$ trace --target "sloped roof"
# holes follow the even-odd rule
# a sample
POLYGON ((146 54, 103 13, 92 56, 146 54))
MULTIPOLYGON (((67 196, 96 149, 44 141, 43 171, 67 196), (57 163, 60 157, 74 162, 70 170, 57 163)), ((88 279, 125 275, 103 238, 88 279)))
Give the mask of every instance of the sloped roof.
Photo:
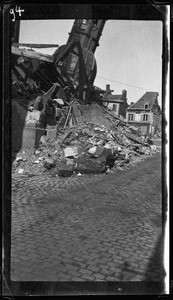
POLYGON ((125 102, 121 99, 122 97, 122 93, 121 95, 107 94, 108 95, 104 95, 107 100, 104 102, 118 103, 122 103, 125 102))
POLYGON ((106 97, 108 102, 117 103, 122 103, 125 101, 121 100, 122 95, 109 95, 106 97))
POLYGON ((144 109, 144 106, 147 101, 150 105, 150 107, 148 108, 152 109, 153 105, 154 105, 157 98, 158 94, 157 92, 146 92, 139 100, 127 108, 130 109, 144 109))
POLYGON ((107 98, 110 99, 119 99, 120 100, 122 96, 123 95, 117 95, 111 94, 110 96, 109 94, 107 98))

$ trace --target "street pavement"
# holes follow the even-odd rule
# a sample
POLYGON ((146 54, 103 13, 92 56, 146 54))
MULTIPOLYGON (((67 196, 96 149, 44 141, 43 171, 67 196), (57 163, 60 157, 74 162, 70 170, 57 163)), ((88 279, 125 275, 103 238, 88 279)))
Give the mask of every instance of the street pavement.
POLYGON ((36 176, 31 177, 19 176, 12 178, 12 198, 11 253, 11 280, 16 281, 155 281, 163 279, 162 255, 162 223, 161 170, 161 155, 158 153, 146 159, 135 165, 129 165, 123 170, 118 170, 114 173, 106 174, 77 176, 68 178, 36 176))

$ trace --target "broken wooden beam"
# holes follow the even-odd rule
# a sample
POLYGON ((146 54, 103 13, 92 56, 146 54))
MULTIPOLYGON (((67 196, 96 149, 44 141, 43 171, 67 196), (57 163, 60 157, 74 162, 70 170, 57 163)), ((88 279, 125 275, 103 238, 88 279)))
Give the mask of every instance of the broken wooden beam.
POLYGON ((51 97, 52 95, 55 90, 55 89, 60 87, 60 84, 58 83, 54 83, 52 87, 45 93, 44 94, 44 99, 52 98, 51 97))
POLYGON ((139 138, 141 137, 137 137, 126 132, 125 131, 125 135, 128 139, 132 140, 138 144, 144 144, 144 142, 139 138))
POLYGON ((19 46, 23 47, 36 48, 57 48, 60 46, 57 44, 39 44, 31 43, 33 44, 29 43, 13 43, 14 48, 15 47, 19 47, 19 46))
POLYGON ((46 54, 39 53, 32 50, 25 49, 21 49, 17 47, 12 46, 11 50, 12 54, 19 56, 23 56, 29 58, 43 61, 50 62, 52 63, 53 61, 53 56, 46 54))

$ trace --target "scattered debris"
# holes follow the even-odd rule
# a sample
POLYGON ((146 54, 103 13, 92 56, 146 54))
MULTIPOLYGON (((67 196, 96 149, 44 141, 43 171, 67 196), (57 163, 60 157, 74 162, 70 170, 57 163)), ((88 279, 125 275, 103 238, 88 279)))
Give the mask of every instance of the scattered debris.
POLYGON ((48 169, 50 169, 54 167, 55 165, 55 163, 53 159, 51 158, 46 158, 44 162, 44 167, 48 169))
MULTIPOLYGON (((146 140, 141 138, 140 133, 132 127, 122 121, 118 121, 117 125, 113 124, 109 129, 103 125, 96 124, 89 122, 81 122, 75 125, 60 129, 56 126, 47 126, 46 135, 41 136, 40 141, 39 148, 33 152, 21 151, 18 154, 13 164, 13 170, 19 173, 19 168, 23 168, 27 174, 29 173, 42 174, 46 172, 52 175, 56 175, 65 177, 74 175, 81 176, 78 174, 89 174, 110 173, 116 170, 121 170, 123 166, 131 162, 140 161, 142 157, 146 157, 158 151, 155 145, 153 145, 146 140)), ((116 124, 116 118, 114 116, 116 124)))
POLYGON ((37 164, 41 161, 37 160, 33 162, 33 163, 37 164))
POLYGON ((46 142, 46 136, 44 134, 42 137, 41 135, 40 142, 44 145, 46 142))
POLYGON ((150 148, 154 151, 158 150, 157 149, 156 145, 151 145, 150 148))
POLYGON ((40 152, 39 150, 35 150, 35 153, 36 155, 41 153, 40 152))
POLYGON ((22 161, 23 159, 23 158, 19 156, 16 158, 16 162, 22 161))

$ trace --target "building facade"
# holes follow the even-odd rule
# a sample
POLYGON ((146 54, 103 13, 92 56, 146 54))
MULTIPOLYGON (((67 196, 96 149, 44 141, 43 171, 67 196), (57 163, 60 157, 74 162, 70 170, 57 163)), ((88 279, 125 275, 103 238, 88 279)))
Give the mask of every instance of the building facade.
POLYGON ((126 119, 126 110, 128 106, 127 101, 127 92, 126 90, 122 90, 122 94, 112 94, 112 90, 110 89, 110 85, 107 84, 106 87, 106 93, 103 95, 106 99, 107 97, 107 102, 105 102, 105 104, 108 108, 114 112, 114 114, 123 119, 126 119))
POLYGON ((129 124, 136 126, 140 129, 142 135, 147 136, 153 136, 158 133, 161 132, 161 111, 160 107, 158 103, 158 95, 160 95, 156 92, 147 92, 135 103, 132 102, 130 106, 126 109, 126 119, 129 124))

